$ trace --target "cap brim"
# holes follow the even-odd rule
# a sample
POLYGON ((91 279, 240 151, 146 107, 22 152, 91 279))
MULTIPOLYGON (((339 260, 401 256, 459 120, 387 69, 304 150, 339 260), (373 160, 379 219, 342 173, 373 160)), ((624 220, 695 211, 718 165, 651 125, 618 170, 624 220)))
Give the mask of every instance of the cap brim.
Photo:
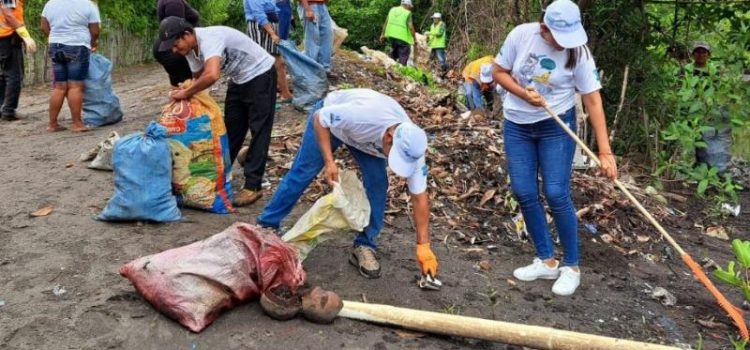
POLYGON ((401 177, 410 177, 416 170, 418 161, 411 162, 402 157, 398 151, 393 147, 389 153, 388 164, 392 171, 397 175, 401 177))
POLYGON ((578 24, 574 31, 566 32, 562 32, 554 30, 548 26, 555 40, 558 44, 564 48, 574 48, 582 46, 586 44, 588 39, 587 35, 582 25, 578 24))
POLYGON ((493 80, 492 76, 487 77, 487 79, 486 80, 484 76, 480 76, 480 82, 484 84, 489 84, 493 82, 493 80))
POLYGON ((704 49, 709 52, 711 51, 709 47, 702 45, 698 45, 693 48, 693 52, 698 49, 700 48, 704 49))
POLYGON ((171 38, 161 41, 161 42, 158 49, 160 52, 169 51, 173 48, 174 42, 178 39, 176 38, 171 38))

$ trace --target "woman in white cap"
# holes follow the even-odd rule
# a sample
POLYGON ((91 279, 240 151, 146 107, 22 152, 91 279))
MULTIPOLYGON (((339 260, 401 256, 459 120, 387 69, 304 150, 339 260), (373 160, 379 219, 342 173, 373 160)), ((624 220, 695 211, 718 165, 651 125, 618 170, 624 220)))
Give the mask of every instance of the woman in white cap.
POLYGON ((580 283, 579 256, 579 243, 576 212, 571 199, 570 182, 575 143, 542 107, 549 106, 571 129, 576 130, 575 95, 580 93, 589 115, 597 141, 602 174, 612 179, 617 178, 617 166, 609 143, 602 100, 599 92, 601 86, 592 54, 586 45, 588 38, 582 25, 579 7, 570 0, 558 0, 547 6, 542 22, 522 24, 513 29, 506 39, 495 61, 494 78, 508 93, 504 100, 504 139, 512 190, 519 202, 526 226, 534 243, 537 255, 532 264, 515 270, 513 274, 518 280, 556 279, 551 291, 558 295, 572 295, 580 283), (562 262, 556 261, 554 248, 539 192, 538 173, 542 176, 544 194, 553 216, 555 225, 564 251, 562 262))

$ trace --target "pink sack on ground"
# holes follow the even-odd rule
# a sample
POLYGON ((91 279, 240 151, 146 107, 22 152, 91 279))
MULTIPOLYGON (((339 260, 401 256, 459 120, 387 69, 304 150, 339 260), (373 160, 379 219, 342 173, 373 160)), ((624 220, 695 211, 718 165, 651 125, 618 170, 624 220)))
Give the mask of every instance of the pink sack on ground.
POLYGON ((156 254, 139 258, 121 267, 120 274, 129 279, 141 295, 158 310, 194 332, 199 332, 213 322, 223 312, 243 302, 259 297, 262 292, 284 285, 294 292, 304 283, 305 273, 293 247, 283 242, 272 232, 249 224, 235 223, 224 231, 204 240, 156 254))

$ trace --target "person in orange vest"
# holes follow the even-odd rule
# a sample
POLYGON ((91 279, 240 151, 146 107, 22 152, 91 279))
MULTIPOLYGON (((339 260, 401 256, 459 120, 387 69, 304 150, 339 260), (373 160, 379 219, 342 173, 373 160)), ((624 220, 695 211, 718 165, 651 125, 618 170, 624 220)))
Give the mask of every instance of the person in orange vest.
POLYGON ((24 43, 30 53, 36 51, 36 44, 24 24, 24 0, 3 0, 0 4, 1 15, 0 20, 0 117, 4 120, 13 121, 18 119, 16 112, 23 82, 24 61, 23 52, 24 43))
MULTIPOLYGON (((413 25, 411 9, 413 8, 412 0, 401 0, 401 6, 394 7, 390 10, 384 26, 383 31, 380 37, 380 41, 383 42, 385 38, 388 38, 392 48, 391 58, 406 66, 411 52, 411 45, 414 45, 416 41, 416 33, 413 25)), ((415 58, 416 56, 416 45, 415 47, 415 58)))

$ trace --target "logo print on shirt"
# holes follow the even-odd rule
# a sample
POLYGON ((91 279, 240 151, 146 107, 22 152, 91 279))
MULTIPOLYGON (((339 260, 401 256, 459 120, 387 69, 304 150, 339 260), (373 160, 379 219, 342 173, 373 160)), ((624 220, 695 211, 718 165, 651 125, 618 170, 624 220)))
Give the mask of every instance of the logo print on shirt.
POLYGON ((538 92, 547 99, 552 92, 552 85, 550 81, 552 72, 552 70, 556 69, 556 63, 545 55, 537 55, 531 52, 526 62, 528 64, 533 66, 531 67, 523 66, 529 73, 529 82, 538 92))
POLYGON ((537 63, 539 62, 539 57, 534 54, 535 53, 530 53, 529 55, 522 65, 519 71, 522 79, 522 83, 525 83, 524 87, 532 83, 532 78, 535 72, 537 63))
POLYGON ((332 125, 336 123, 337 122, 341 121, 341 116, 331 113, 330 116, 330 124, 332 125))
POLYGON ((543 68, 551 71, 555 69, 556 68, 556 64, 553 59, 545 58, 541 60, 540 65, 543 68))
POLYGON ((427 177, 429 172, 429 169, 427 165, 426 164, 424 165, 423 166, 421 170, 422 170, 422 175, 425 177, 427 177))

